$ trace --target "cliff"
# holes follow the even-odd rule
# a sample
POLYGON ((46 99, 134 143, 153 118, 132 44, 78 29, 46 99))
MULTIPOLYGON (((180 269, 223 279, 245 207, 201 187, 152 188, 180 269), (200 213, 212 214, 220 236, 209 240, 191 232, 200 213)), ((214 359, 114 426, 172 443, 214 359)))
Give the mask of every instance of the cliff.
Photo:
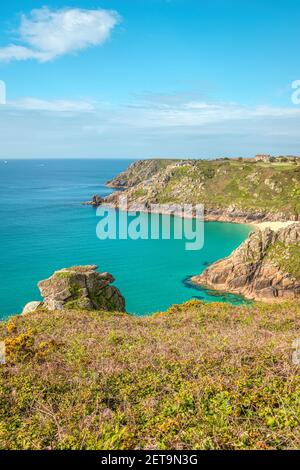
POLYGON ((248 298, 268 300, 300 299, 300 224, 296 223, 276 232, 268 229, 251 233, 247 240, 228 257, 217 262, 210 266, 201 275, 191 278, 196 283, 208 287, 235 293, 241 294, 248 298))
MULTIPOLYGON (((214 220, 240 222, 271 220, 275 221, 300 220, 300 159, 286 162, 266 162, 241 159, 221 160, 145 160, 139 161, 130 166, 127 171, 119 175, 107 184, 112 187, 127 188, 122 194, 127 196, 129 202, 170 204, 175 203, 204 204, 206 220, 214 220)), ((117 191, 109 196, 106 201, 117 205, 119 195, 117 191)))

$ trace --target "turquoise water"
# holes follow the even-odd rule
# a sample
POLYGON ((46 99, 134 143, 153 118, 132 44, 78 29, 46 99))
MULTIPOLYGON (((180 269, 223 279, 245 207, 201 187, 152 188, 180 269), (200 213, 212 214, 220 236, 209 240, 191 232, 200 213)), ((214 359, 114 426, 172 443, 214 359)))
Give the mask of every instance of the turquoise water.
POLYGON ((201 272, 209 264, 220 258, 226 256, 244 240, 249 232, 249 226, 214 222, 205 223, 205 243, 202 251, 185 251, 185 240, 99 240, 96 236, 96 226, 99 221, 94 208, 89 206, 82 206, 81 202, 90 199, 93 194, 107 195, 112 191, 104 186, 106 181, 127 167, 130 161, 126 160, 87 160, 14 160, 7 163, 0 161, 0 280, 0 319, 20 311, 28 301, 39 299, 39 292, 36 285, 39 280, 46 278, 55 270, 65 267, 80 264, 98 264, 100 271, 110 271, 116 279, 116 284, 126 298, 127 311, 141 315, 168 308, 171 304, 185 301, 192 298, 197 298, 209 301, 219 301, 242 302, 239 297, 219 294, 191 287, 187 281, 190 276, 201 272))

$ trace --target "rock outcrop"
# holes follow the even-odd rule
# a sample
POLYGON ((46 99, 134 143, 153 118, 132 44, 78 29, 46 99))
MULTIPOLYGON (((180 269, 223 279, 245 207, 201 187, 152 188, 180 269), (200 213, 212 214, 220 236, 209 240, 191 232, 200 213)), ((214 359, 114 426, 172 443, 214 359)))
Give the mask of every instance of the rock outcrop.
POLYGON ((41 294, 44 299, 43 302, 31 302, 24 307, 23 313, 25 314, 41 308, 49 310, 86 309, 91 310, 125 311, 125 301, 119 290, 114 286, 109 285, 115 280, 110 273, 100 273, 96 271, 97 266, 93 265, 86 266, 75 266, 57 271, 47 279, 39 282, 38 284, 41 294))
POLYGON ((241 294, 247 298, 259 300, 272 300, 295 299, 300 298, 300 223, 295 223, 276 232, 268 229, 251 233, 246 241, 228 257, 216 262, 205 270, 201 275, 192 277, 192 281, 205 287, 241 294))
POLYGON ((130 165, 128 169, 118 175, 111 180, 107 182, 107 186, 114 188, 123 188, 121 189, 129 188, 138 184, 144 182, 148 180, 155 175, 174 163, 172 160, 160 159, 151 159, 149 160, 139 160, 130 165))
POLYGON ((32 313, 37 310, 42 306, 42 302, 40 301, 33 301, 28 303, 27 303, 24 308, 22 312, 22 315, 26 315, 32 313))
POLYGON ((99 195, 94 195, 91 201, 84 202, 81 204, 86 205, 91 205, 96 207, 100 206, 104 202, 104 198, 103 198, 99 195))

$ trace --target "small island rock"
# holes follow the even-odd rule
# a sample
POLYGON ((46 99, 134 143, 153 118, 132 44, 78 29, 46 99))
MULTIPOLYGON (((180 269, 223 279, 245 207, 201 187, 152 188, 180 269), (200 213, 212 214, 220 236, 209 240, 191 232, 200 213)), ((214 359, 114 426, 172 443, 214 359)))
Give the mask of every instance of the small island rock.
POLYGON ((104 202, 104 198, 103 198, 99 195, 94 195, 91 201, 84 202, 83 205, 91 205, 96 207, 100 206, 104 202))

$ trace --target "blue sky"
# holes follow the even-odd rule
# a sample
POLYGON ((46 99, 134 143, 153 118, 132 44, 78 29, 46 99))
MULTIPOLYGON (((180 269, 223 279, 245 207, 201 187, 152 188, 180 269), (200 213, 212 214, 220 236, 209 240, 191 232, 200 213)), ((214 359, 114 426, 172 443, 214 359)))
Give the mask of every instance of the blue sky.
POLYGON ((252 0, 248 2, 239 0, 119 0, 56 2, 13 0, 0 6, 0 79, 6 82, 8 104, 0 106, 0 157, 138 157, 202 157, 250 155, 258 152, 300 154, 300 106, 291 102, 291 83, 300 78, 298 47, 300 16, 299 2, 295 0, 252 0))

